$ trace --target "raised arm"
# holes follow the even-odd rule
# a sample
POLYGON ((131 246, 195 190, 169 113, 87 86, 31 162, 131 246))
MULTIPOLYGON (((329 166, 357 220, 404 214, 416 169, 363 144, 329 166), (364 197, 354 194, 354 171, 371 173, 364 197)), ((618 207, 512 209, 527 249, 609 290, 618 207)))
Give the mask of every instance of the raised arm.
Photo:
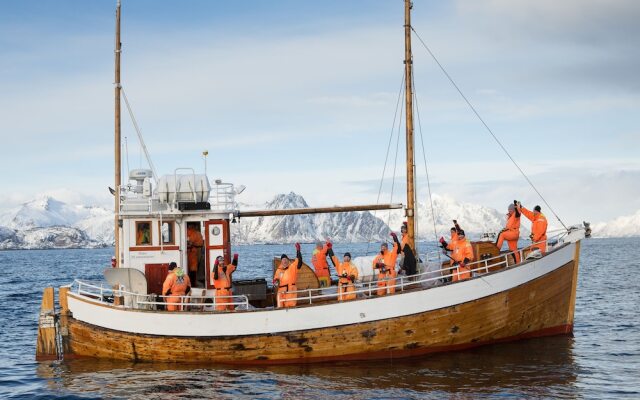
POLYGON ((390 235, 393 239, 394 242, 393 247, 393 251, 397 253, 395 254, 400 254, 401 250, 400 245, 400 243, 396 234, 397 233, 391 232, 390 235))
POLYGON ((297 270, 298 269, 300 269, 302 267, 303 263, 301 251, 301 247, 299 243, 295 243, 296 253, 297 270))

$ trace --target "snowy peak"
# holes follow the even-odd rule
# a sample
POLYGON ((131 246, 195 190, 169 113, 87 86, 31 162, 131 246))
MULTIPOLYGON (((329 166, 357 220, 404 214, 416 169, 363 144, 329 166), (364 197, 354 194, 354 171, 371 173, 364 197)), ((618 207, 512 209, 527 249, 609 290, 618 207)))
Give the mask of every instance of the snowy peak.
MULTIPOLYGON (((434 240, 434 213, 435 215, 435 228, 438 236, 445 236, 449 234, 449 230, 453 225, 453 219, 457 220, 462 229, 469 235, 479 235, 486 232, 498 232, 504 225, 506 217, 494 209, 475 204, 460 202, 449 196, 443 196, 433 194, 433 213, 430 201, 417 203, 416 208, 418 231, 417 237, 421 240, 434 240)), ((396 210, 388 219, 389 227, 397 232, 405 218, 402 211, 396 210)), ((382 219, 387 221, 386 217, 382 219)))
POLYGON ((293 192, 288 193, 290 194, 280 194, 276 195, 273 199, 265 204, 266 209, 281 209, 304 208, 309 208, 309 206, 303 197, 293 192))
POLYGON ((622 216, 605 223, 597 223, 592 226, 592 235, 595 237, 631 237, 640 236, 640 209, 633 214, 626 216, 622 216))
POLYGON ((40 196, 5 214, 0 221, 0 224, 17 230, 21 230, 39 227, 66 226, 76 226, 84 220, 107 215, 112 215, 112 212, 100 207, 89 207, 81 205, 69 205, 50 196, 40 196))
MULTIPOLYGON (((347 242, 378 240, 388 234, 389 230, 385 223, 368 212, 346 212, 346 213, 281 216, 250 218, 244 218, 237 224, 232 225, 232 239, 234 243, 274 243, 307 242, 330 239, 334 241, 347 242)), ((265 209, 278 209, 309 208, 308 204, 303 197, 293 192, 287 194, 279 194, 265 204, 265 209)))

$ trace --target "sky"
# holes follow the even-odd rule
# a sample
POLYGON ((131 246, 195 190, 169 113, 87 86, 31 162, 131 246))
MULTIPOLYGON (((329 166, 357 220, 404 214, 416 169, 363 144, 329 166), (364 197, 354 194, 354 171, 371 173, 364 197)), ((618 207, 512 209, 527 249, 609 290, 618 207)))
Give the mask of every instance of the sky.
MULTIPOLYGON (((398 139, 397 101, 401 87, 404 54, 403 7, 402 0, 358 1, 214 1, 122 0, 122 83, 159 175, 172 174, 176 168, 189 167, 204 171, 203 150, 208 150, 207 171, 211 178, 248 186, 238 200, 255 205, 280 193, 296 191, 312 206, 376 203, 388 149, 389 154, 379 202, 404 202, 404 143, 398 139)), ((477 0, 437 1, 415 0, 411 24, 551 207, 567 224, 604 221, 640 210, 640 23, 640 2, 633 0, 477 0)), ((3 1, 0 16, 0 124, 1 212, 46 193, 65 201, 112 205, 107 186, 113 186, 113 62, 115 0, 41 2, 43 1, 3 1)), ((455 90, 414 34, 413 43, 416 100, 416 161, 418 201, 427 201, 426 158, 432 192, 502 210, 514 199, 548 209, 455 90)), ((147 166, 130 119, 123 107, 123 171, 147 166)))

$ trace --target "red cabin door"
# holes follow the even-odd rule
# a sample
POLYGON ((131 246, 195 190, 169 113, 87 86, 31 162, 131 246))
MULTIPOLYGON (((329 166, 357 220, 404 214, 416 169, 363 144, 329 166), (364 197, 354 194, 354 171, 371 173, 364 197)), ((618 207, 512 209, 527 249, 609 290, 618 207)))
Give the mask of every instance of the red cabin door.
POLYGON ((147 284, 148 294, 154 293, 160 295, 162 294, 162 290, 163 284, 165 279, 168 274, 168 263, 162 264, 145 264, 145 273, 147 284))
POLYGON ((205 252, 206 274, 206 287, 210 289, 213 288, 213 270, 215 259, 219 256, 223 256, 227 264, 230 262, 230 235, 229 220, 210 220, 205 222, 205 252))

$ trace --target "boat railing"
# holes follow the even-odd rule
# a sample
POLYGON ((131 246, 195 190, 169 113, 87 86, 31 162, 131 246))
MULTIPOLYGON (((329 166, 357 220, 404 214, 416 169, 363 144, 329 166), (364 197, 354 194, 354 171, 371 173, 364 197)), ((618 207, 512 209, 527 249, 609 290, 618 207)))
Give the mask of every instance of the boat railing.
POLYGON ((249 301, 247 295, 209 296, 196 295, 178 296, 174 295, 160 296, 136 293, 120 289, 114 289, 101 283, 91 283, 77 279, 70 285, 72 292, 96 302, 113 305, 113 297, 117 296, 125 299, 124 308, 143 309, 155 306, 160 306, 174 305, 190 309, 200 309, 203 311, 213 311, 218 306, 233 306, 242 309, 249 309, 249 301), (178 299, 178 302, 170 302, 161 300, 178 299), (211 303, 206 301, 211 299, 211 303))
MULTIPOLYGON (((460 274, 453 265, 448 265, 435 270, 426 271, 412 275, 398 275, 368 282, 353 283, 354 291, 348 293, 352 295, 360 295, 364 297, 370 297, 382 290, 388 293, 391 288, 401 292, 410 289, 414 289, 421 286, 428 287, 446 284, 451 284, 455 276, 460 274), (385 286, 379 287, 378 282, 385 282, 385 286)), ((503 253, 493 257, 487 258, 469 263, 465 266, 472 278, 478 277, 492 272, 518 266, 515 262, 515 252, 519 253, 520 261, 525 261, 525 252, 547 241, 543 241, 530 244, 516 251, 503 253), (508 260, 512 257, 513 261, 508 260)), ((296 293, 298 304, 312 304, 319 301, 339 299, 339 290, 327 292, 326 288, 312 288, 293 291, 288 293, 296 293)), ((461 281, 469 279, 458 279, 461 281)))
POLYGON ((233 210, 235 207, 235 199, 236 191, 234 185, 231 183, 226 183, 216 180, 212 188, 209 199, 209 201, 212 210, 224 211, 233 210))

